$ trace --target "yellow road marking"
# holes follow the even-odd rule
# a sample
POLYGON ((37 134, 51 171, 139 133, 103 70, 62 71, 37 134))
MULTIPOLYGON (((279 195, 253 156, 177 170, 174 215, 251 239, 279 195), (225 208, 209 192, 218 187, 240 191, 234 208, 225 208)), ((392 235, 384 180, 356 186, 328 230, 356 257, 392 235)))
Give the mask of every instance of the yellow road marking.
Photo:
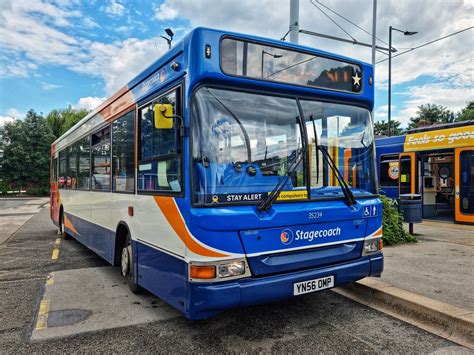
POLYGON ((56 238, 53 250, 51 259, 53 260, 57 260, 59 257, 59 245, 61 240, 60 238, 56 238))
POLYGON ((47 323, 50 306, 50 300, 42 300, 40 304, 37 320, 35 328, 37 330, 46 329, 47 327, 47 323))
POLYGON ((53 274, 51 272, 49 275, 48 273, 46 284, 48 286, 52 285, 54 282, 53 274))

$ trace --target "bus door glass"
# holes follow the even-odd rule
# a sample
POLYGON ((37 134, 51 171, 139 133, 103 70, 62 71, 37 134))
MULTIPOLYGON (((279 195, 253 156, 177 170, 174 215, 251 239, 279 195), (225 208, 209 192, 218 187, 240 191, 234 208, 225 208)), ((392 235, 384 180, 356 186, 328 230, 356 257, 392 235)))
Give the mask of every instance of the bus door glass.
POLYGON ((456 148, 455 151, 455 222, 463 222, 474 223, 474 147, 467 147, 463 148, 456 148))
POLYGON ((399 168, 400 170, 399 175, 399 194, 412 194, 416 193, 415 186, 416 175, 415 162, 415 153, 414 152, 410 153, 404 153, 400 154, 399 161, 399 168))

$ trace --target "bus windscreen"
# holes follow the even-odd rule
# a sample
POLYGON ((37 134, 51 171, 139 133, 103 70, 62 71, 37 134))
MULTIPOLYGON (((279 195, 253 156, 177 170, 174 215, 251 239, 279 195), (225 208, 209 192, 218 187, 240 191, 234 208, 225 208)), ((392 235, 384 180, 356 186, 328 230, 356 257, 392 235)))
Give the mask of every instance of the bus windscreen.
POLYGON ((360 66, 355 64, 302 52, 267 45, 228 38, 224 38, 221 43, 221 68, 224 73, 230 75, 248 77, 256 79, 328 89, 356 93, 360 93, 362 86, 362 71, 360 66))

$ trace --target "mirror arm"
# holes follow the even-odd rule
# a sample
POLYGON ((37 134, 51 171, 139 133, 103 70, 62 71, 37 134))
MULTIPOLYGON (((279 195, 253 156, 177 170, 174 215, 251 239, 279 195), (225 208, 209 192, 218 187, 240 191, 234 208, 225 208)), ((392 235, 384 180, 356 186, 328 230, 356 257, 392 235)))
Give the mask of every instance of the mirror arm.
POLYGON ((180 121, 179 128, 180 132, 180 136, 182 137, 186 134, 185 133, 184 118, 179 115, 175 115, 167 116, 163 113, 163 116, 166 118, 174 118, 172 119, 178 118, 180 121))

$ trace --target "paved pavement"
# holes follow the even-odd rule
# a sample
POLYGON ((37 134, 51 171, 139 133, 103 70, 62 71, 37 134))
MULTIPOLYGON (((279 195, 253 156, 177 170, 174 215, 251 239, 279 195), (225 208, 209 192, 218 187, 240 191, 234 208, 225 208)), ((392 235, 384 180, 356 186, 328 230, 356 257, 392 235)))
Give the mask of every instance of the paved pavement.
POLYGON ((0 245, 10 238, 21 226, 35 214, 39 212, 42 206, 49 202, 49 198, 0 198, 0 245))
POLYGON ((94 254, 73 240, 57 240, 57 230, 50 222, 47 208, 43 208, 41 212, 33 217, 0 247, 0 353, 51 352, 150 352, 173 353, 195 352, 216 353, 228 352, 369 353, 468 353, 466 349, 434 335, 329 291, 305 295, 281 302, 233 310, 204 321, 189 321, 174 313, 170 307, 148 294, 135 297, 127 292, 112 268, 94 254), (42 323, 41 310, 50 309, 49 327, 58 331, 55 337, 45 336, 42 341, 38 328, 49 329, 48 322, 42 323), (108 307, 99 305, 98 295, 105 291, 113 300, 108 307), (152 320, 141 317, 151 306, 160 317, 152 320), (122 319, 112 329, 107 319, 115 317, 122 319), (89 332, 85 333, 80 323, 89 322, 89 332), (59 249, 59 258, 53 259, 53 249, 59 249), (59 333, 67 326, 71 327, 67 333, 59 333))
POLYGON ((385 261, 384 270, 381 280, 400 288, 474 312, 474 226, 460 225, 451 223, 423 221, 423 223, 415 225, 415 231, 418 243, 384 248, 385 261))

